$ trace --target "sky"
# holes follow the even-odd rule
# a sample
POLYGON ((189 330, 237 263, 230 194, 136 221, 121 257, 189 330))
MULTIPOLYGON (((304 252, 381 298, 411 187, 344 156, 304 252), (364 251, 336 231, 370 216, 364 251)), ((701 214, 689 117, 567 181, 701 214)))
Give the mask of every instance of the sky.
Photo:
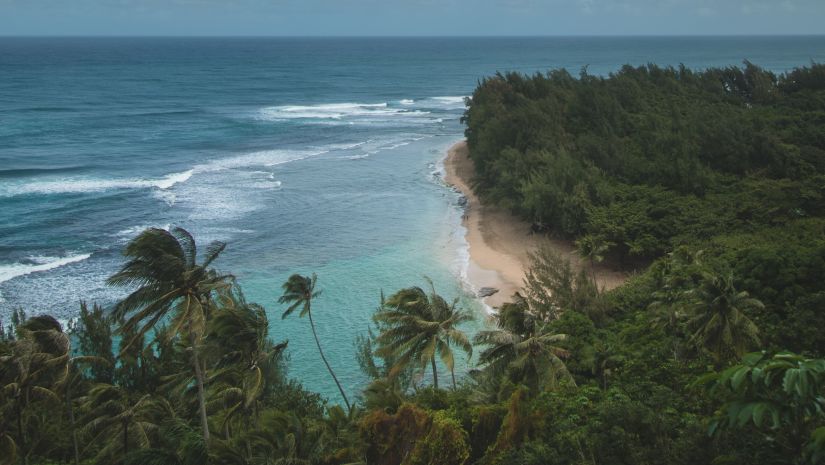
POLYGON ((0 35, 82 35, 241 36, 379 36, 578 35, 736 35, 825 34, 825 0, 0 0, 0 35))

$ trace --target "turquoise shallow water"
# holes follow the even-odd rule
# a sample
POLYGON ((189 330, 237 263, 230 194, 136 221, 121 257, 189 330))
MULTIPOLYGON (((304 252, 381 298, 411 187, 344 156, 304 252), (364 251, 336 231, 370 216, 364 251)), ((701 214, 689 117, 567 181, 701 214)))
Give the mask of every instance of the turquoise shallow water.
POLYGON ((122 246, 144 227, 179 225, 193 231, 202 242, 219 239, 230 243, 218 266, 237 274, 249 297, 264 304, 271 312, 273 337, 290 340, 291 372, 309 387, 335 399, 335 388, 316 353, 307 322, 296 318, 281 322, 275 300, 288 274, 317 272, 323 293, 315 308, 319 332, 332 364, 352 393, 365 381, 353 361, 353 336, 364 331, 381 292, 423 282, 424 274, 433 278, 442 294, 465 297, 465 304, 483 317, 481 309, 463 294, 460 275, 464 260, 456 195, 439 183, 438 164, 450 144, 461 138, 462 97, 470 94, 478 80, 499 70, 539 71, 562 66, 576 73, 585 65, 594 74, 605 74, 626 63, 684 64, 696 68, 739 64, 744 58, 778 72, 825 58, 825 37, 752 38, 277 39, 0 39, 0 319, 18 305, 33 313, 50 312, 65 320, 76 314, 80 299, 111 303, 122 294, 102 283, 119 266, 122 246))

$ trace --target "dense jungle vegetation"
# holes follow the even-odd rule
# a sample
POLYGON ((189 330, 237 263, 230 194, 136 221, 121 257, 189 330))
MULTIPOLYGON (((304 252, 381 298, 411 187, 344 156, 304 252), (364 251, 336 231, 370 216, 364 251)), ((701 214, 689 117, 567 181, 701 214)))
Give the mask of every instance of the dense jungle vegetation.
MULTIPOLYGON (((466 134, 478 175, 476 188, 485 200, 513 210, 542 230, 574 239, 583 258, 640 269, 623 287, 601 291, 586 271, 578 272, 548 249, 536 253, 522 293, 501 307, 488 328, 471 336, 461 329, 472 314, 437 294, 437 282, 376 297, 375 325, 354 343, 353 359, 373 381, 357 396, 325 400, 286 376, 285 341, 263 307, 246 300, 238 282, 215 265, 226 244, 212 243, 198 254, 193 236, 181 229, 146 229, 126 246, 124 266, 108 280, 130 294, 111 309, 82 304, 78 320, 65 329, 50 315, 29 316, 18 310, 0 336, 0 463, 17 464, 529 464, 825 464, 825 81, 825 66, 814 64, 778 77, 747 62, 744 67, 695 72, 683 68, 627 67, 606 78, 555 71, 542 75, 501 74, 481 82, 469 102, 466 134), (467 377, 454 376, 458 353, 472 354, 475 366, 467 377)), ((312 304, 323 286, 323 277, 294 275, 274 293, 284 318, 305 318, 313 334, 312 304)), ((323 360, 324 341, 315 339, 323 360)), ((335 366, 325 365, 335 382, 335 366)))

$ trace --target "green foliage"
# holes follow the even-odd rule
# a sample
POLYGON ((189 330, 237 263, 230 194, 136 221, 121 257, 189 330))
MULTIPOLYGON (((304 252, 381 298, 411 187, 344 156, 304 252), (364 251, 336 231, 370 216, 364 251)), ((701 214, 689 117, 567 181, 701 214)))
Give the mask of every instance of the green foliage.
POLYGON ((745 315, 746 310, 753 308, 760 309, 765 306, 758 300, 751 298, 746 291, 739 291, 735 288, 732 275, 723 276, 706 274, 694 290, 688 291, 694 315, 687 323, 688 327, 694 331, 690 341, 710 353, 717 362, 741 357, 749 345, 759 344, 758 327, 745 315))
MULTIPOLYGON (((814 360, 825 354, 825 281, 825 143, 821 108, 825 99, 825 65, 815 64, 778 76, 747 62, 742 66, 696 72, 684 68, 626 67, 602 79, 583 72, 577 78, 562 70, 537 75, 499 74, 479 83, 463 119, 480 197, 518 213, 539 228, 576 240, 578 254, 591 265, 604 259, 612 266, 647 269, 610 292, 597 293, 592 276, 577 276, 566 262, 543 251, 534 256, 523 294, 499 309, 496 332, 483 332, 476 342, 485 344, 481 369, 473 374, 479 401, 509 408, 509 420, 503 421, 498 442, 486 439, 491 449, 476 459, 481 463, 814 463, 822 458, 821 410, 798 413, 805 426, 760 429, 752 423, 755 410, 766 422, 768 407, 745 407, 738 394, 687 388, 712 365, 720 369, 738 362, 746 351, 760 346, 775 350, 791 348, 814 360), (564 365, 577 384, 538 389, 529 376, 521 377, 508 365, 516 356, 515 342, 539 333, 568 335, 557 347, 565 351, 564 365), (747 416, 752 428, 727 428, 711 442, 705 438, 705 426, 721 397, 726 409, 739 408, 730 418, 731 426, 747 416), (529 386, 515 411, 512 400, 521 383, 529 386), (521 411, 532 412, 545 421, 534 423, 521 411), (803 439, 789 443, 783 429, 803 439)), ((800 399, 781 401, 781 385, 766 384, 760 396, 798 407, 800 399)), ((803 375, 788 375, 789 383, 817 391, 803 375)))
POLYGON ((467 435, 460 425, 455 419, 450 418, 443 410, 432 414, 432 423, 428 432, 417 445, 410 459, 410 464, 431 465, 463 465, 469 456, 469 449, 466 443, 467 435))
POLYGON ((761 432, 777 457, 789 452, 795 463, 819 463, 825 453, 821 436, 825 423, 825 359, 811 359, 787 352, 770 355, 763 353, 751 353, 744 357, 741 364, 735 365, 721 372, 708 375, 699 380, 698 384, 707 386, 711 393, 725 399, 717 417, 710 424, 709 434, 719 434, 724 430, 751 428, 761 432))
POLYGON ((40 455, 53 451, 57 444, 49 443, 50 435, 45 412, 61 405, 60 391, 68 380, 71 340, 54 317, 46 315, 35 316, 23 321, 25 315, 21 310, 13 319, 17 337, 0 357, 0 436, 5 448, 25 461, 32 455, 40 455))
MULTIPOLYGON (((746 62, 744 66, 694 72, 685 68, 625 67, 606 78, 556 71, 543 75, 501 74, 481 82, 464 117, 480 195, 564 236, 577 239, 577 252, 586 262, 646 268, 612 291, 598 290, 592 277, 546 249, 534 253, 523 291, 501 307, 472 343, 459 327, 471 316, 430 289, 405 288, 383 299, 369 332, 357 341, 355 360, 371 380, 355 404, 333 405, 286 376, 285 342, 275 344, 265 308, 246 299, 234 279, 210 267, 226 245, 211 244, 199 263, 194 237, 182 229, 145 231, 126 246, 126 264, 109 281, 132 292, 110 311, 84 305, 70 337, 53 317, 14 311, 0 334, 0 464, 100 463, 257 465, 262 464, 594 464, 626 465, 754 463, 813 464, 825 462, 825 280, 825 66, 816 64, 777 76, 746 62), (478 366, 449 390, 438 389, 438 361, 453 374, 456 349, 480 352, 478 366), (433 386, 416 386, 418 376, 432 369, 433 386), (742 355, 760 345, 766 351, 742 355)), ((298 310, 315 333, 311 304, 319 295, 316 276, 292 275, 283 286, 284 317, 298 310)))
POLYGON ((124 320, 119 333, 130 335, 121 350, 126 350, 167 318, 170 325, 165 335, 170 339, 180 337, 187 339, 191 360, 191 366, 197 388, 197 397, 204 442, 208 443, 210 433, 205 403, 203 366, 199 358, 200 344, 206 331, 215 292, 228 288, 231 276, 220 274, 210 267, 227 245, 221 242, 214 242, 206 248, 202 263, 197 263, 198 250, 193 235, 181 228, 174 228, 170 231, 150 227, 127 244, 124 255, 130 259, 120 270, 107 280, 110 285, 138 287, 115 306, 113 314, 119 320, 124 320))
POLYGON ((194 240, 181 229, 175 235, 150 229, 126 247, 131 259, 112 282, 139 284, 124 304, 115 307, 115 328, 108 312, 98 306, 82 306, 79 321, 70 325, 71 335, 64 332, 57 320, 45 314, 29 318, 21 311, 14 311, 11 328, 14 338, 4 336, 0 346, 0 447, 3 463, 155 463, 162 464, 267 463, 268 457, 290 463, 345 463, 359 460, 356 421, 337 407, 327 409, 324 399, 285 377, 283 353, 286 343, 274 344, 269 336, 269 323, 263 307, 245 300, 239 286, 232 285, 228 277, 206 268, 224 246, 211 246, 201 264, 195 262, 194 240), (120 337, 120 350, 114 353, 113 328, 120 337), (210 426, 214 434, 206 440, 203 425, 210 426), (196 377, 200 369, 202 384, 196 377))
POLYGON ((430 412, 405 403, 394 415, 381 411, 374 411, 365 416, 361 423, 361 433, 366 445, 366 459, 369 464, 416 465, 432 464, 437 465, 463 465, 471 453, 467 444, 467 435, 456 420, 441 412, 430 412))
POLYGON ((77 339, 77 352, 88 357, 94 357, 97 361, 89 362, 89 375, 92 381, 99 383, 112 383, 114 379, 115 359, 112 350, 112 327, 111 322, 101 306, 94 304, 90 311, 85 302, 81 302, 78 325, 71 329, 71 335, 77 339))
POLYGON ((473 94, 464 117, 468 144, 477 172, 477 188, 482 197, 516 211, 532 222, 551 227, 559 234, 580 238, 583 253, 588 257, 613 256, 623 262, 660 256, 679 245, 731 231, 747 231, 755 225, 779 224, 808 216, 822 216, 825 139, 821 138, 822 111, 815 103, 825 100, 821 78, 825 65, 813 64, 778 77, 746 61, 744 68, 709 69, 702 72, 651 65, 634 68, 627 66, 603 79, 583 72, 577 80, 563 69, 529 76, 514 73, 500 74, 482 81, 473 94))
POLYGON ((410 368, 424 371, 428 363, 432 367, 433 387, 438 388, 438 372, 436 364, 436 355, 451 373, 453 388, 457 387, 454 372, 455 358, 452 347, 458 347, 470 356, 472 352, 472 344, 459 326, 473 319, 467 311, 458 308, 458 298, 450 304, 436 292, 433 284, 430 280, 430 294, 418 287, 403 289, 389 297, 373 318, 383 330, 376 340, 378 347, 376 354, 395 361, 388 374, 392 378, 410 368))
POLYGON ((486 378, 486 389, 497 391, 490 397, 496 397, 507 392, 508 384, 524 384, 534 393, 555 388, 564 383, 575 383, 563 360, 569 356, 569 352, 563 345, 569 339, 567 334, 557 333, 548 315, 559 315, 555 312, 536 311, 528 305, 527 300, 519 298, 516 302, 504 305, 494 317, 497 328, 479 331, 474 338, 474 343, 485 348, 479 355, 479 362, 483 369, 479 377, 486 378))
POLYGON ((598 309, 598 294, 594 281, 582 270, 579 274, 575 273, 569 261, 564 259, 551 249, 546 247, 530 254, 530 266, 526 273, 523 294, 514 299, 517 303, 526 305, 530 313, 540 320, 546 322, 554 319, 568 310, 579 311, 589 311, 598 309))
POLYGON ((379 465, 385 464, 389 465, 401 464, 414 450, 417 442, 426 435, 428 423, 431 419, 427 412, 408 404, 401 406, 395 414, 389 414, 380 410, 375 410, 367 414, 362 420, 360 426, 361 434, 366 446, 366 456, 367 462, 379 465))

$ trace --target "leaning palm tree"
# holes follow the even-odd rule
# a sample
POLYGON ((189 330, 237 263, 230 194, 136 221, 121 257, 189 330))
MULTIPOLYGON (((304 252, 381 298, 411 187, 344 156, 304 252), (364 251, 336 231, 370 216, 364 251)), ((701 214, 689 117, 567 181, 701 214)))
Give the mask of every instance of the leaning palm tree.
POLYGON ((708 351, 718 365, 733 357, 740 358, 750 346, 758 344, 758 328, 746 314, 747 310, 764 308, 762 302, 749 296, 748 292, 735 290, 733 275, 718 275, 706 273, 697 288, 688 292, 693 314, 687 325, 693 332, 690 341, 700 349, 708 351))
POLYGON ((204 392, 204 368, 199 358, 199 348, 211 310, 211 298, 214 291, 227 287, 233 277, 220 274, 209 267, 225 248, 227 244, 215 241, 207 247, 202 263, 197 263, 197 248, 192 234, 181 228, 175 228, 170 231, 150 227, 127 244, 124 255, 130 259, 120 270, 108 279, 108 284, 138 288, 115 306, 114 317, 119 321, 125 321, 119 329, 120 334, 128 333, 135 335, 129 340, 124 340, 121 352, 169 317, 168 338, 180 335, 187 338, 197 390, 201 426, 204 442, 208 441, 209 435, 204 392))
POLYGON ((212 377, 215 383, 212 395, 213 399, 223 404, 224 429, 228 434, 230 421, 234 418, 240 416, 257 420, 260 400, 266 389, 267 374, 275 368, 279 356, 287 346, 287 341, 274 345, 268 337, 268 322, 264 308, 257 304, 247 302, 238 287, 220 293, 218 299, 219 307, 210 323, 207 338, 207 346, 214 351, 217 359, 216 372, 212 377))
POLYGON ((386 357, 393 357, 397 360, 389 373, 396 374, 411 365, 416 365, 423 370, 429 362, 433 375, 433 386, 438 389, 438 375, 436 361, 436 354, 450 371, 454 389, 456 385, 454 370, 455 359, 452 347, 457 346, 468 354, 472 355, 472 345, 466 335, 458 326, 473 319, 470 313, 457 308, 458 298, 450 304, 436 292, 433 284, 430 280, 430 295, 418 286, 400 290, 387 299, 383 309, 374 316, 375 321, 385 328, 376 340, 378 344, 377 354, 386 357))
POLYGON ((322 359, 334 381, 347 407, 348 411, 352 409, 347 397, 340 383, 325 356, 320 344, 312 316, 311 308, 312 300, 320 295, 321 291, 315 291, 315 287, 317 280, 317 276, 313 272, 312 276, 302 276, 298 274, 292 274, 282 286, 283 294, 278 300, 279 303, 289 305, 282 315, 283 320, 300 307, 301 309, 299 317, 308 316, 312 332, 318 349, 322 359))

